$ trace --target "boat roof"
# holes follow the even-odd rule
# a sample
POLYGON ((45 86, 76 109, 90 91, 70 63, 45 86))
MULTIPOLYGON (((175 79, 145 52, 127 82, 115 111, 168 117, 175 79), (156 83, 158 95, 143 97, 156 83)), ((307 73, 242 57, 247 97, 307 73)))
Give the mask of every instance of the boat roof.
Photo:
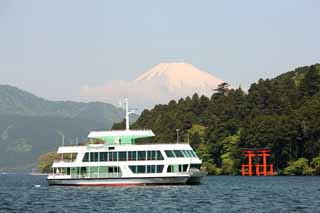
POLYGON ((105 141, 115 142, 116 141, 121 141, 125 143, 131 143, 131 141, 136 139, 143 138, 151 137, 155 136, 155 135, 152 130, 111 130, 109 131, 92 131, 88 136, 88 138, 95 139, 101 139, 105 141))
POLYGON ((87 136, 90 138, 98 138, 115 137, 127 137, 138 138, 151 137, 155 136, 152 130, 112 130, 110 131, 93 131, 87 136))
MULTIPOLYGON (((124 145, 118 144, 111 145, 115 147, 114 151, 133 151, 154 150, 192 150, 191 145, 186 143, 182 143, 176 144, 178 143, 166 144, 156 144, 153 143, 149 144, 140 144, 133 146, 129 144, 124 145)), ((93 152, 97 152, 101 151, 102 152, 109 151, 108 146, 109 148, 109 145, 101 144, 88 144, 90 145, 76 146, 60 146, 58 149, 57 153, 61 154, 64 153, 76 153, 93 152)))

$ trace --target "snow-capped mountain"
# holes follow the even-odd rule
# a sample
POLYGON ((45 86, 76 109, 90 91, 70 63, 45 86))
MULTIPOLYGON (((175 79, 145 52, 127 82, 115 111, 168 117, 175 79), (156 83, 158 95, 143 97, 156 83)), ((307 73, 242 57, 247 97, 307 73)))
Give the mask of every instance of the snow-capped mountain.
POLYGON ((192 65, 187 63, 161 63, 145 72, 135 79, 131 81, 114 81, 110 82, 105 85, 97 87, 93 87, 86 86, 83 91, 85 96, 97 100, 97 99, 115 103, 125 97, 130 98, 130 103, 139 107, 151 107, 157 104, 162 104, 174 99, 178 100, 179 98, 183 98, 187 96, 191 96, 195 93, 202 94, 209 96, 213 93, 213 91, 219 84, 223 82, 222 80, 206 72, 196 68, 192 65))
POLYGON ((190 89, 195 91, 193 92, 197 92, 197 91, 206 93, 207 89, 212 94, 212 89, 216 88, 218 84, 222 83, 223 81, 208 73, 196 68, 190 64, 186 63, 162 63, 157 65, 134 80, 133 83, 140 84, 146 82, 158 82, 166 87, 170 91, 175 92, 178 90, 183 90, 190 89))

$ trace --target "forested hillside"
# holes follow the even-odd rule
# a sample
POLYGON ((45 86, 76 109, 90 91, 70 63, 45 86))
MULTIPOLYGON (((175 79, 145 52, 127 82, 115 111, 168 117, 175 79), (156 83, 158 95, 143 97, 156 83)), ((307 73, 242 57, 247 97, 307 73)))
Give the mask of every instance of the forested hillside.
MULTIPOLYGON (((240 165, 242 158, 240 148, 271 148, 273 154, 271 160, 279 174, 294 174, 299 175, 320 174, 320 64, 305 66, 279 76, 273 79, 260 80, 252 84, 247 93, 240 88, 231 90, 226 82, 222 84, 213 93, 211 97, 199 96, 195 94, 190 98, 181 99, 177 102, 173 100, 166 105, 157 105, 151 110, 145 110, 137 121, 133 124, 133 128, 151 128, 157 135, 151 141, 165 143, 176 141, 176 129, 180 129, 181 140, 186 141, 189 134, 190 142, 204 162, 204 166, 213 174, 240 174, 240 165)), ((112 127, 116 129, 122 127, 124 123, 117 123, 112 127)))
POLYGON ((100 102, 85 103, 66 101, 49 101, 12 86, 4 85, 0 85, 0 171, 25 170, 30 171, 32 167, 36 166, 38 157, 42 154, 51 151, 55 151, 62 141, 62 135, 65 135, 65 144, 76 143, 78 138, 79 143, 86 140, 88 133, 92 130, 98 130, 111 128, 112 124, 117 121, 121 121, 124 116, 124 110, 116 107, 112 105, 100 102))
POLYGON ((56 117, 79 119, 102 120, 106 121, 108 125, 112 125, 114 121, 118 120, 124 115, 124 111, 110 104, 105 103, 101 102, 93 102, 87 103, 68 101, 52 101, 41 98, 34 95, 30 93, 9 85, 0 85, 0 114, 9 115, 33 116, 56 117))

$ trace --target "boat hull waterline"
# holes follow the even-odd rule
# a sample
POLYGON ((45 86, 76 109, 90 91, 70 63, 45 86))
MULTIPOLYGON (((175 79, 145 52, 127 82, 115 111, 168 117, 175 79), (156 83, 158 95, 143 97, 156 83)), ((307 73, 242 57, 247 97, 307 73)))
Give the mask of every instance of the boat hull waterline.
POLYGON ((75 186, 129 186, 150 185, 179 185, 186 184, 188 180, 191 177, 185 176, 187 177, 165 177, 143 178, 108 178, 86 179, 48 179, 49 185, 75 186))

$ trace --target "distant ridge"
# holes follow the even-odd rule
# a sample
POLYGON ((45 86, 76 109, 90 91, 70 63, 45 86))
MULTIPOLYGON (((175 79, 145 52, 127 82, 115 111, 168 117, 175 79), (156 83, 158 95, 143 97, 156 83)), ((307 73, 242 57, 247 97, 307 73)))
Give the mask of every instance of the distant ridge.
POLYGON ((100 119, 102 115, 103 118, 108 120, 112 122, 119 119, 123 114, 123 110, 116 107, 110 104, 99 102, 95 102, 85 103, 70 101, 50 101, 40 97, 38 97, 26 91, 20 89, 9 85, 0 85, 0 114, 20 115, 29 116, 48 116, 69 118, 73 118, 100 119))
POLYGON ((31 171, 31 168, 35 167, 37 163, 37 158, 42 154, 51 151, 55 151, 60 144, 61 146, 62 135, 65 135, 65 144, 72 144, 85 141, 90 130, 101 130, 111 128, 112 124, 123 119, 125 111, 110 104, 99 102, 84 103, 68 101, 50 101, 36 96, 30 93, 9 85, 0 85, 0 171, 31 171))

